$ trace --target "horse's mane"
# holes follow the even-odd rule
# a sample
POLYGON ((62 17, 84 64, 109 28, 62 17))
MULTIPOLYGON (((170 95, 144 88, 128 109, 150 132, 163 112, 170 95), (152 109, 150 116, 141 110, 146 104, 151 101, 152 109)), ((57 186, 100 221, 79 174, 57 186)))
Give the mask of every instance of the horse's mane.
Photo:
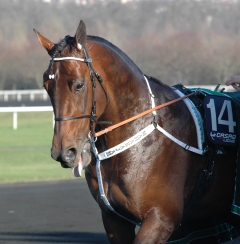
POLYGON ((68 44, 72 44, 73 42, 73 38, 69 36, 66 36, 66 37, 59 42, 60 43, 55 44, 51 50, 50 49, 49 54, 51 57, 50 63, 49 65, 49 69, 52 74, 52 69, 54 60, 53 60, 58 53, 62 53, 61 52, 68 44))
POLYGON ((129 65, 134 66, 134 68, 138 70, 138 71, 142 73, 142 72, 139 68, 132 60, 129 56, 116 46, 110 42, 105 39, 98 36, 88 36, 89 40, 94 40, 92 41, 101 42, 99 43, 103 44, 112 50, 119 55, 122 59, 126 61, 129 65))
MULTIPOLYGON (((110 42, 105 39, 98 36, 88 36, 89 40, 94 40, 92 41, 100 42, 100 43, 105 45, 115 52, 130 65, 136 70, 143 74, 143 73, 139 68, 132 60, 129 56, 116 46, 110 42)), ((154 77, 145 75, 146 76, 151 80, 154 82, 159 84, 163 86, 166 86, 166 84, 165 84, 159 80, 154 77)))
MULTIPOLYGON (((109 48, 118 55, 136 70, 137 70, 142 73, 142 72, 134 62, 121 50, 113 44, 105 39, 97 36, 88 36, 88 40, 90 40, 101 43, 109 48)), ((49 53, 52 59, 59 53, 61 54, 61 51, 68 45, 72 46, 74 38, 69 36, 66 36, 66 37, 59 42, 60 43, 55 44, 51 51, 49 53)), ((51 60, 49 69, 51 70, 53 62, 53 60, 51 60)))
MULTIPOLYGON (((134 70, 139 72, 142 74, 143 74, 141 70, 139 68, 132 60, 129 56, 116 46, 110 42, 105 39, 98 36, 92 36, 88 35, 88 40, 90 40, 101 43, 109 48, 114 52, 126 62, 134 68, 134 70)), ((68 45, 69 45, 71 49, 74 41, 74 38, 68 35, 59 42, 60 43, 55 44, 51 51, 50 50, 49 54, 51 57, 52 58, 50 62, 49 68, 52 72, 53 63, 53 59, 59 52, 61 56, 61 51, 68 45)), ((153 77, 149 76, 148 77, 148 78, 157 83, 164 85, 161 81, 153 77)))

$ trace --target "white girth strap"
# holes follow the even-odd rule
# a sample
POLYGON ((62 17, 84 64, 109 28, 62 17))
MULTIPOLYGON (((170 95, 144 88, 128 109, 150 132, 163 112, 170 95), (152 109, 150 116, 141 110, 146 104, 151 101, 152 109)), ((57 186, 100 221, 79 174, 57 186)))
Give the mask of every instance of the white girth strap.
POLYGON ((170 134, 168 132, 158 125, 157 126, 156 128, 166 136, 177 144, 182 147, 186 150, 202 155, 206 152, 202 150, 188 145, 179 140, 170 134))
POLYGON ((104 160, 122 152, 126 150, 139 142, 151 133, 155 128, 153 124, 151 124, 149 125, 135 135, 128 139, 116 146, 97 155, 100 160, 104 160))
POLYGON ((95 143, 94 142, 92 148, 94 153, 97 160, 96 167, 98 183, 100 196, 104 203, 108 208, 109 209, 116 214, 122 218, 136 225, 140 226, 142 224, 137 222, 136 222, 129 219, 115 211, 114 209, 109 202, 105 194, 102 180, 102 176, 100 166, 101 160, 99 159, 99 155, 97 149, 95 145, 95 143))
MULTIPOLYGON (((156 128, 166 136, 177 144, 182 147, 186 150, 202 155, 204 152, 202 149, 202 141, 204 141, 204 139, 202 138, 204 135, 199 124, 199 120, 197 124, 195 117, 196 119, 196 115, 192 113, 188 105, 188 107, 189 109, 191 114, 192 114, 195 124, 197 128, 198 141, 198 145, 199 149, 188 145, 179 140, 170 134, 168 132, 158 125, 157 126, 156 128)), ((157 105, 155 105, 154 96, 152 92, 147 78, 144 76, 149 92, 151 99, 152 104, 152 108, 153 108, 157 105)), ((155 117, 156 114, 156 110, 152 112, 155 117)), ((184 102, 186 100, 185 98, 184 102)), ((189 100, 188 98, 187 100, 189 100)))
MULTIPOLYGON (((201 151, 203 148, 203 144, 205 141, 204 130, 203 126, 203 122, 202 117, 200 113, 196 107, 193 103, 189 98, 185 99, 183 101, 186 105, 187 106, 189 111, 191 114, 195 124, 197 137, 198 147, 201 151)), ((173 90, 181 97, 185 96, 184 95, 183 93, 175 88, 172 87, 173 90)))
MULTIPOLYGON (((156 107, 155 103, 154 96, 151 89, 147 78, 146 77, 145 75, 144 77, 146 82, 149 92, 151 100, 152 106, 152 108, 156 107)), ((156 110, 152 112, 155 117, 156 114, 156 110)))
MULTIPOLYGON (((96 168, 98 180, 99 190, 101 198, 107 207, 113 212, 119 216, 132 223, 136 225, 141 225, 141 223, 138 223, 129 219, 115 211, 114 209, 109 202, 105 194, 102 179, 101 169, 100 168, 101 160, 105 160, 126 150, 139 142, 147 136, 156 129, 161 132, 170 139, 186 150, 202 155, 206 152, 202 150, 188 145, 179 140, 170 134, 157 124, 158 125, 150 124, 139 132, 133 136, 118 145, 103 152, 99 154, 98 153, 95 143, 94 138, 92 138, 92 145, 93 151, 97 160, 96 168)), ((151 98, 152 106, 152 108, 155 107, 154 96, 149 85, 149 83, 146 77, 144 76, 151 98)), ((157 111, 153 111, 153 115, 155 116, 157 111)))

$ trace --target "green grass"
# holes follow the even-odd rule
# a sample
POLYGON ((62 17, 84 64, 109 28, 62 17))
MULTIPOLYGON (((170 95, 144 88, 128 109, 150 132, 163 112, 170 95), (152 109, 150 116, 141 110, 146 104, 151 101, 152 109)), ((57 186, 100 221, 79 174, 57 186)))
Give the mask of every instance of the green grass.
POLYGON ((66 179, 73 179, 70 169, 63 169, 58 162, 55 161, 51 158, 50 153, 53 131, 52 112, 29 112, 24 113, 18 113, 18 129, 13 131, 12 124, 13 117, 12 113, 0 113, 0 183, 19 182, 66 179))

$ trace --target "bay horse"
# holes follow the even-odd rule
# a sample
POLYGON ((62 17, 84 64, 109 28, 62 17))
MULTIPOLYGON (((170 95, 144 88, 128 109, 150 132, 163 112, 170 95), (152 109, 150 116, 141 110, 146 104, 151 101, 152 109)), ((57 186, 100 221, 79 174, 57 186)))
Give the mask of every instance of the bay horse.
POLYGON ((152 77, 144 76, 142 72, 124 52, 103 38, 87 35, 85 23, 81 20, 74 37, 67 36, 56 44, 52 42, 36 31, 35 32, 40 43, 47 51, 51 57, 49 66, 43 76, 43 84, 51 100, 55 117, 54 135, 52 141, 51 156, 65 168, 72 168, 74 175, 79 176, 85 168, 85 176, 91 193, 101 209, 103 223, 110 243, 123 244, 133 243, 140 244, 166 243, 185 221, 195 221, 215 215, 220 215, 227 222, 239 228, 239 217, 230 214, 230 207, 233 200, 237 147, 227 147, 223 155, 217 154, 212 165, 214 176, 201 200, 190 212, 186 211, 199 177, 199 172, 205 167, 209 152, 201 155, 185 149, 155 128, 159 126, 172 135, 192 147, 197 147, 197 137, 195 125, 192 116, 183 101, 177 102, 118 127, 111 131, 100 136, 96 136, 98 132, 108 128, 109 124, 115 125, 154 107, 153 103, 164 104, 179 97, 172 88, 152 77), (135 233, 136 224, 140 225, 139 231, 135 233), (104 151, 106 158, 98 158, 104 151), (122 149, 128 144, 132 144, 130 148, 122 149), (125 145, 121 144, 130 138, 125 145))

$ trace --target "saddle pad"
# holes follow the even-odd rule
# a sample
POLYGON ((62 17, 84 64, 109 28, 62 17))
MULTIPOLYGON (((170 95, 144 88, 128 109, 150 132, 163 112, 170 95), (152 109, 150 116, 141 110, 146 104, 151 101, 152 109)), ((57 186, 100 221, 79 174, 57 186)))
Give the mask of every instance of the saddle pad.
MULTIPOLYGON (((189 111, 191 114, 195 124, 198 143, 198 147, 200 150, 204 150, 205 148, 205 137, 203 123, 202 117, 200 113, 192 101, 188 98, 187 98, 183 100, 189 110, 189 111)), ((173 90, 181 97, 185 96, 185 94, 181 92, 181 91, 176 88, 178 87, 172 87, 173 90)))
MULTIPOLYGON (((201 88, 201 92, 204 94, 205 121, 206 119, 206 133, 209 141, 216 145, 227 146, 235 146, 238 142, 239 134, 238 136, 239 131, 238 126, 239 121, 239 117, 237 111, 237 107, 239 110, 240 103, 236 103, 236 96, 238 101, 240 101, 240 95, 233 92, 221 92, 209 90, 210 89, 201 88)), ((192 92, 197 91, 195 90, 199 88, 189 88, 192 92)))
MULTIPOLYGON (((229 225, 222 220, 217 216, 213 216, 211 220, 209 219, 202 219, 203 223, 182 223, 181 227, 173 234, 167 243, 172 244, 187 244, 193 241, 200 240, 202 244, 206 241, 209 241, 210 236, 215 236, 219 241, 223 242, 228 241, 232 238, 235 238, 240 235, 240 232, 234 227, 229 225)), ((207 108, 210 118, 214 116, 214 111, 210 111, 215 108, 216 116, 215 114, 216 120, 220 119, 220 126, 223 121, 223 124, 226 128, 228 132, 233 130, 235 135, 240 136, 239 124, 240 118, 240 92, 230 92, 222 93, 205 89, 201 89, 208 98, 204 102, 205 111, 207 108), (214 97, 221 97, 224 99, 219 101, 221 102, 216 101, 214 97), (231 118, 228 113, 231 114, 231 110, 233 114, 231 118), (229 103, 229 99, 234 102, 229 103), (234 122, 237 123, 236 127, 234 122), (221 105, 215 105, 219 103, 221 105), (227 102, 224 103, 225 99, 227 102), (214 99, 213 101, 209 99, 214 99)), ((240 216, 240 144, 238 144, 238 155, 236 163, 237 166, 234 191, 234 196, 231 208, 232 213, 240 216)), ((195 91, 198 88, 192 88, 187 90, 195 91)), ((212 128, 212 118, 210 121, 211 130, 212 128)), ((200 116, 198 113, 198 120, 201 121, 200 116)), ((198 133, 199 139, 201 134, 202 133, 198 133)), ((219 124, 217 120, 217 130, 219 124)), ((195 104, 189 103, 193 106, 195 104)), ((202 126, 200 126, 200 127, 202 131, 202 126)), ((186 100, 191 100, 189 99, 183 99, 186 100)), ((193 111, 195 111, 195 107, 193 111)), ((237 142, 235 139, 235 143, 237 142)))
POLYGON ((234 146, 237 144, 238 140, 237 116, 235 105, 231 98, 227 96, 207 95, 204 99, 204 103, 206 123, 206 130, 208 138, 213 144, 225 146, 234 146))
MULTIPOLYGON (((234 196, 231 208, 232 213, 237 215, 240 216, 240 142, 238 145, 238 150, 236 164, 237 165, 236 172, 235 183, 234 192, 234 196)), ((240 93, 238 92, 226 92, 224 93, 214 92, 215 95, 222 96, 227 97, 225 96, 231 97, 231 98, 234 102, 236 108, 237 122, 237 126, 239 129, 240 113, 240 93)), ((209 94, 213 94, 212 91, 206 89, 202 89, 205 91, 209 94)), ((240 135, 240 131, 238 128, 238 138, 240 135)), ((189 89, 193 91, 197 89, 195 88, 191 89, 189 89)))

